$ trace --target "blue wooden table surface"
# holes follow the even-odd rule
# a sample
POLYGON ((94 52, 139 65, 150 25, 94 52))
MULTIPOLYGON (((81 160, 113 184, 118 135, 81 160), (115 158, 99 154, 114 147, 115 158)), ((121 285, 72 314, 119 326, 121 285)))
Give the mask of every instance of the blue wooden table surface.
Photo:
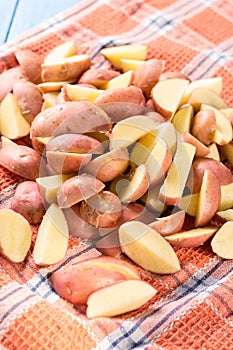
POLYGON ((21 35, 25 32, 54 16, 61 12, 63 12, 77 3, 81 0, 0 0, 0 45, 4 43, 12 41, 18 38, 17 36, 21 35))

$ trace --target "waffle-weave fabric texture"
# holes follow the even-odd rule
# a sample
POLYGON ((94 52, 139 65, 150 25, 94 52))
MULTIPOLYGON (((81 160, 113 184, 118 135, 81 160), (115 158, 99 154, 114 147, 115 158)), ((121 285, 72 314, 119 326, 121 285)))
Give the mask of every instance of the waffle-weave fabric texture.
MULTIPOLYGON (((92 245, 70 237, 69 248, 65 259, 58 264, 41 268, 35 265, 30 253, 24 263, 14 264, 0 256, 0 342, 2 349, 15 350, 108 350, 112 349, 123 350, 131 349, 150 350, 195 350, 233 350, 233 264, 231 260, 223 260, 213 253, 209 243, 194 249, 181 248, 176 251, 181 265, 181 270, 173 275, 157 275, 138 268, 142 278, 152 284, 158 291, 154 298, 138 310, 115 318, 87 319, 84 309, 73 306, 59 297, 52 288, 50 280, 51 274, 62 266, 88 258, 101 255, 92 245)), ((98 68, 106 64, 99 51, 106 46, 128 44, 146 44, 148 48, 148 58, 165 59, 167 71, 180 71, 194 80, 206 77, 222 76, 224 86, 222 95, 229 107, 233 107, 233 0, 127 0, 86 0, 19 37, 17 41, 0 46, 0 72, 16 65, 15 50, 19 48, 29 48, 43 56, 54 47, 67 40, 76 40, 82 52, 88 52, 98 68)), ((0 208, 9 207, 17 185, 24 179, 0 167, 0 208)), ((34 242, 39 226, 32 226, 34 242)))

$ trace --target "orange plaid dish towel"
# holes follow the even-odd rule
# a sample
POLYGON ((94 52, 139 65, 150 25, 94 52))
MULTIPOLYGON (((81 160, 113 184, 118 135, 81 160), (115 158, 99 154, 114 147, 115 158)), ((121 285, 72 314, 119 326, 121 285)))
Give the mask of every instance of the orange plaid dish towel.
MULTIPOLYGON (((64 260, 56 265, 42 268, 36 267, 29 253, 26 262, 19 264, 12 264, 0 256, 0 349, 15 350, 106 350, 114 349, 121 350, 137 349, 145 350, 233 350, 233 262, 222 259, 213 254, 208 244, 194 249, 180 248, 177 252, 182 269, 174 275, 163 276, 144 271, 139 268, 142 278, 152 284, 158 291, 155 297, 144 306, 136 311, 114 318, 86 319, 85 310, 73 306, 60 298, 53 290, 50 281, 51 273, 61 266, 101 254, 90 245, 71 237, 68 252, 64 260)), ((14 50, 18 48, 29 48, 43 55, 58 44, 68 40, 74 40, 87 52, 99 68, 105 63, 98 51, 107 46, 134 43, 148 45, 148 59, 153 57, 166 60, 166 70, 180 71, 194 80, 205 77, 222 76, 224 84, 223 97, 229 106, 233 107, 233 11, 232 0, 127 0, 86 0, 20 37, 18 40, 0 48, 0 71, 16 65, 14 50)), ((8 207, 17 185, 22 179, 0 167, 0 207, 8 207)), ((35 237, 38 227, 34 226, 33 231, 35 237)))

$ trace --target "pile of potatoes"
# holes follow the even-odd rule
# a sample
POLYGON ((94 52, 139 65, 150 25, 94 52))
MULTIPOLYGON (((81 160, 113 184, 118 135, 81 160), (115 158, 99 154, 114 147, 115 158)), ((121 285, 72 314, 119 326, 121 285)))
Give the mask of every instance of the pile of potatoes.
POLYGON ((128 277, 118 269, 120 259, 124 254, 135 264, 149 271, 160 274, 176 273, 181 268, 174 247, 195 248, 209 240, 214 252, 223 258, 233 259, 231 246, 233 241, 233 140, 233 109, 228 106, 221 96, 223 82, 221 77, 209 78, 194 81, 180 72, 166 72, 165 60, 147 59, 147 45, 129 45, 104 48, 100 53, 105 63, 104 68, 98 68, 87 53, 79 54, 75 42, 68 42, 58 46, 43 58, 27 50, 15 52, 19 65, 0 74, 0 130, 1 136, 0 165, 23 178, 17 187, 10 208, 0 209, 0 220, 3 225, 0 235, 1 254, 15 263, 24 261, 31 246, 31 225, 39 225, 38 233, 32 254, 36 264, 44 266, 57 263, 65 257, 68 247, 69 235, 92 241, 100 252, 111 257, 111 264, 91 262, 84 266, 86 276, 90 281, 95 273, 100 284, 91 287, 87 295, 88 287, 81 290, 82 294, 78 301, 73 299, 80 287, 71 278, 82 278, 78 264, 70 265, 55 273, 52 282, 56 291, 65 299, 74 303, 86 304, 91 296, 88 317, 111 316, 132 310, 143 304, 156 294, 137 275, 136 279, 143 282, 142 288, 134 281, 118 287, 119 280, 135 280, 131 273, 128 277), (96 302, 127 288, 134 288, 146 297, 133 302, 133 307, 123 306, 110 311, 95 309, 96 302), (110 269, 112 279, 109 287, 105 284, 106 276, 104 269, 110 269), (103 287, 103 296, 94 294, 103 287), (69 291, 65 285, 74 286, 69 291))

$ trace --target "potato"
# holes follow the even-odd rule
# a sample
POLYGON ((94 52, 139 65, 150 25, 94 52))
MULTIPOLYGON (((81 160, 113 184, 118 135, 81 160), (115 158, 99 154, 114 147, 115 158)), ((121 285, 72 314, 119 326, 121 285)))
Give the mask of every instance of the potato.
POLYGON ((31 138, 36 137, 40 137, 55 136, 70 133, 84 133, 92 131, 106 131, 110 130, 111 126, 111 121, 107 114, 103 110, 96 106, 91 103, 83 101, 73 102, 68 101, 54 106, 44 110, 40 113, 37 116, 32 122, 30 134, 31 138))
POLYGON ((120 199, 113 193, 109 191, 101 191, 95 195, 88 198, 84 201, 82 201, 80 208, 80 213, 82 218, 88 223, 94 226, 99 227, 114 227, 121 216, 121 212, 122 208, 120 199))
POLYGON ((197 113, 196 114, 194 119, 193 120, 192 131, 191 131, 193 136, 197 138, 203 143, 206 145, 210 145, 213 139, 213 136, 216 129, 216 119, 215 114, 213 110, 208 109, 206 110, 202 110, 197 113))
POLYGON ((202 157, 198 157, 193 161, 192 168, 193 174, 192 179, 193 183, 192 184, 192 191, 193 193, 197 193, 200 191, 202 180, 204 173, 205 170, 207 169, 211 170, 220 182, 220 186, 229 184, 233 182, 233 176, 230 170, 222 163, 216 160, 202 157))
POLYGON ((58 60, 65 57, 69 57, 77 54, 77 50, 76 43, 73 41, 67 41, 56 46, 51 50, 48 53, 45 57, 44 60, 44 62, 53 62, 56 60, 58 60))
POLYGON ((17 66, 17 67, 12 68, 2 72, 0 75, 0 103, 8 93, 12 92, 13 88, 13 85, 20 80, 25 78, 25 76, 21 68, 22 67, 17 66))
POLYGON ((46 146, 46 151, 59 151, 63 152, 82 153, 101 154, 104 152, 104 148, 102 144, 96 139, 90 136, 79 134, 64 134, 55 137, 48 142, 46 146))
POLYGON ((108 285, 114 284, 117 281, 129 279, 140 279, 138 271, 128 262, 112 257, 104 257, 100 256, 100 257, 86 259, 77 263, 68 265, 53 273, 51 277, 51 281, 55 290, 61 297, 74 304, 86 304, 88 296, 95 291, 108 285))
POLYGON ((146 102, 145 98, 142 92, 142 90, 134 86, 129 86, 131 87, 124 87, 110 90, 106 90, 106 92, 102 94, 95 100, 95 104, 100 105, 105 103, 122 102, 132 103, 137 104, 143 106, 145 106, 146 102))
POLYGON ((86 313, 88 318, 105 317, 112 317, 132 311, 136 310, 148 302, 152 298, 155 296, 156 292, 155 288, 146 281, 138 280, 128 280, 126 281, 122 281, 93 292, 89 297, 87 301, 87 309, 86 313))
POLYGON ((27 146, 21 145, 9 145, 0 149, 0 164, 7 169, 12 172, 20 176, 30 180, 34 180, 39 177, 40 169, 42 163, 42 158, 38 152, 27 146))
POLYGON ((21 214, 17 213, 11 209, 6 208, 2 208, 0 211, 0 220, 1 224, 0 237, 0 253, 10 261, 15 263, 19 263, 24 261, 29 250, 31 245, 32 235, 32 231, 29 223, 21 214))
POLYGON ((21 112, 25 119, 30 123, 32 122, 32 121, 39 112, 41 112, 43 101, 42 95, 40 91, 37 86, 33 83, 28 81, 17 81, 13 86, 13 93, 18 103, 21 112))
POLYGON ((104 154, 97 157, 90 162, 85 166, 84 171, 91 174, 101 181, 106 182, 110 181, 116 178, 122 174, 127 168, 129 163, 129 156, 127 148, 120 148, 107 152, 104 154))
POLYGON ((229 221, 223 224, 223 225, 217 232, 214 236, 211 242, 211 245, 213 252, 224 259, 233 259, 233 252, 232 248, 233 240, 233 221, 229 221))
POLYGON ((28 220, 29 224, 39 224, 42 220, 43 216, 45 213, 45 207, 43 201, 39 188, 36 182, 28 180, 18 184, 13 198, 11 202, 11 207, 14 211, 19 213, 28 220))
POLYGON ((206 226, 204 227, 200 227, 196 228, 170 235, 165 237, 166 239, 172 246, 180 248, 194 248, 204 244, 208 239, 214 235, 217 230, 217 227, 213 226, 206 226))
POLYGON ((148 108, 134 103, 128 102, 111 102, 113 103, 108 103, 100 104, 101 109, 104 110, 111 119, 113 123, 116 123, 126 118, 138 115, 146 115, 150 117, 155 120, 156 118, 158 123, 161 123, 165 121, 165 120, 162 116, 148 108))
POLYGON ((115 70, 106 68, 107 69, 101 68, 94 68, 94 67, 90 69, 83 73, 79 80, 79 83, 84 84, 90 84, 95 86, 101 89, 108 81, 120 75, 120 72, 116 71, 115 70))
POLYGON ((99 233, 98 228, 88 223, 81 217, 80 212, 80 204, 76 204, 72 206, 73 207, 63 209, 63 212, 66 218, 67 224, 68 224, 69 234, 75 237, 81 238, 84 239, 95 239, 99 237, 99 233))
POLYGON ((92 158, 92 154, 87 154, 81 153, 81 154, 69 152, 55 151, 47 151, 46 154, 47 161, 48 165, 55 173, 68 174, 75 172, 76 172, 82 168, 90 162, 92 158))
POLYGON ((154 59, 150 59, 141 64, 135 72, 135 76, 134 79, 133 84, 142 90, 147 100, 150 97, 152 88, 153 88, 155 84, 159 81, 160 77, 165 65, 165 62, 161 60, 154 59))
POLYGON ((61 186, 57 194, 57 200, 59 207, 63 208, 67 208, 72 206, 80 201, 85 200, 99 192, 103 190, 105 186, 103 182, 100 181, 91 175, 87 174, 82 174, 70 178, 65 181, 61 186))
POLYGON ((41 76, 43 82, 49 82, 63 81, 78 80, 82 73, 89 69, 91 65, 91 61, 89 55, 85 54, 76 55, 62 58, 58 60, 57 59, 52 62, 47 61, 42 63, 41 66, 42 69, 41 76))
POLYGON ((175 213, 159 218, 155 221, 148 225, 163 236, 166 236, 174 234, 180 232, 183 226, 185 218, 185 212, 186 211, 182 210, 175 213))
POLYGON ((17 60, 24 73, 28 78, 33 83, 37 84, 41 82, 41 71, 42 57, 38 54, 37 53, 27 49, 22 49, 24 50, 18 50, 15 54, 17 60))

